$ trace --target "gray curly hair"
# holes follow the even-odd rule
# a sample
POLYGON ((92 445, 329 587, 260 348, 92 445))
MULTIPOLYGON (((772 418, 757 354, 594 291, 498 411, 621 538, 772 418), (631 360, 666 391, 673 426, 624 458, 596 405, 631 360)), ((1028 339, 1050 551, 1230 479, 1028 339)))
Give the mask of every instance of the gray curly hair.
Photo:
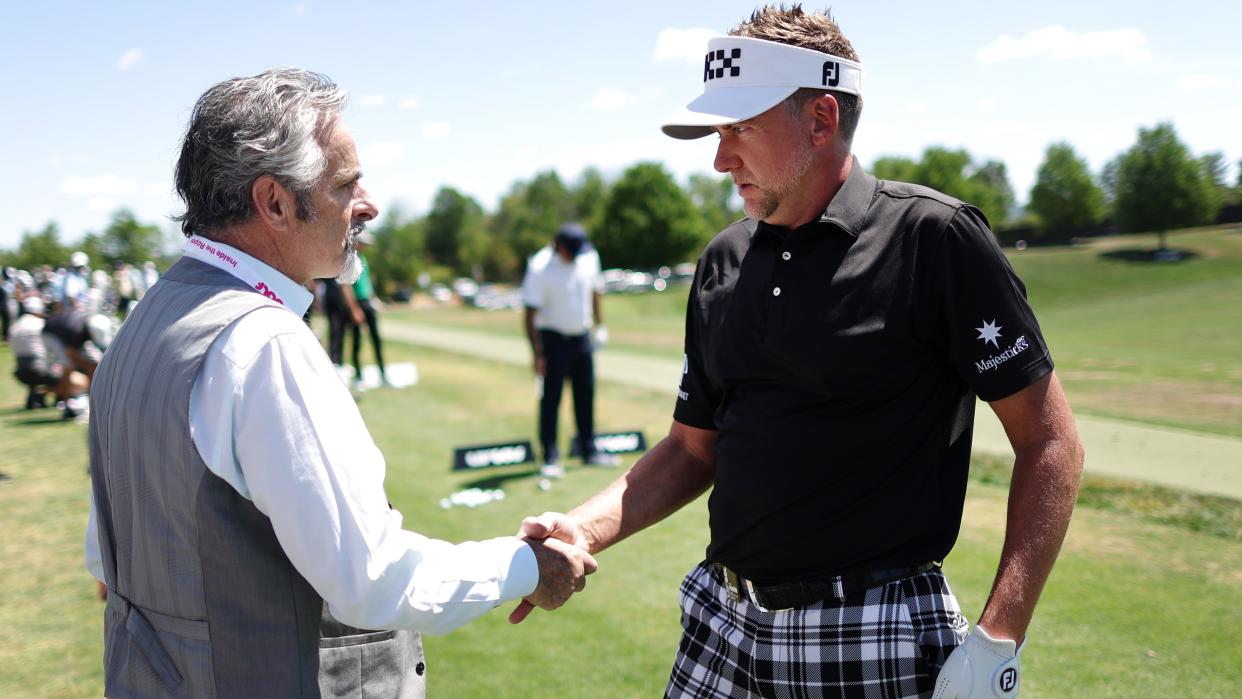
POLYGON ((313 221, 315 214, 310 201, 311 192, 323 171, 327 161, 321 143, 347 102, 348 95, 325 75, 294 68, 276 68, 251 77, 235 78, 217 84, 201 96, 194 107, 175 170, 175 187, 186 206, 185 213, 177 217, 184 234, 219 234, 226 226, 247 220, 255 213, 251 195, 252 184, 260 176, 269 174, 296 196, 298 218, 313 221))

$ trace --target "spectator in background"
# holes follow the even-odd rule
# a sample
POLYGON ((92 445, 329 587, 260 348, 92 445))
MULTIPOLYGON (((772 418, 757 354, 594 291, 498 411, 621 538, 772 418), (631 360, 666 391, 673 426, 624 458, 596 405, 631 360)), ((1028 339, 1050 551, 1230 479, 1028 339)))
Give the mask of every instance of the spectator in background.
POLYGON ((116 300, 117 317, 123 321, 128 314, 131 304, 137 300, 137 291, 135 281, 134 269, 129 263, 120 262, 115 266, 113 284, 116 300))
POLYGON ((71 256, 70 261, 71 265, 62 276, 60 295, 52 298, 61 302, 67 308, 88 309, 90 301, 90 275, 89 258, 87 254, 81 251, 75 251, 71 256))
POLYGON ((366 388, 360 361, 361 325, 364 320, 370 332, 370 339, 380 376, 382 385, 390 385, 386 375, 382 351, 382 343, 378 328, 376 302, 373 285, 370 275, 369 264, 363 252, 375 241, 371 233, 364 231, 357 238, 358 256, 363 271, 352 286, 353 298, 362 317, 360 320, 355 313, 352 328, 352 337, 353 345, 352 358, 355 371, 355 388, 360 391, 366 388))
POLYGON ((45 407, 44 396, 47 390, 52 390, 58 399, 65 402, 64 418, 75 418, 82 407, 80 398, 74 408, 69 408, 69 399, 85 395, 90 384, 86 375, 73 369, 66 362, 50 360, 43 334, 46 326, 44 301, 37 295, 32 295, 23 299, 21 306, 23 313, 12 326, 11 344, 16 364, 15 377, 29 388, 26 409, 45 407))
MULTIPOLYGON (((47 318, 42 333, 42 337, 49 353, 55 358, 56 362, 68 371, 80 372, 87 377, 87 389, 97 367, 115 332, 112 319, 102 314, 92 314, 82 310, 62 307, 47 318)), ((64 418, 84 416, 88 409, 87 391, 79 391, 65 398, 64 418)))
POLYGON ((87 295, 87 310, 89 314, 113 314, 116 306, 112 286, 112 278, 107 272, 101 269, 96 269, 89 275, 90 285, 87 295))
POLYGON ((143 291, 148 290, 158 281, 160 275, 153 261, 149 260, 143 263, 142 277, 143 281, 142 286, 143 291))
POLYGON ((565 223, 555 235, 552 244, 538 251, 528 262, 522 286, 522 296, 525 307, 524 324, 534 358, 534 371, 541 379, 539 433, 544 463, 541 471, 547 477, 560 477, 564 472, 560 463, 557 436, 560 399, 566 377, 572 382, 575 419, 578 431, 579 451, 586 465, 615 466, 619 461, 616 456, 596 451, 594 440, 594 372, 593 353, 595 346, 606 342, 607 330, 602 318, 600 294, 603 284, 599 255, 588 240, 586 230, 578 223, 565 223))
POLYGON ((353 296, 352 286, 338 282, 335 278, 320 279, 323 285, 323 310, 327 320, 328 330, 327 352, 332 363, 339 368, 343 365, 344 344, 345 334, 349 328, 363 321, 364 317, 353 296))
POLYGON ((16 271, 13 267, 5 267, 0 274, 0 340, 9 341, 10 325, 15 314, 15 282, 14 278, 16 271))

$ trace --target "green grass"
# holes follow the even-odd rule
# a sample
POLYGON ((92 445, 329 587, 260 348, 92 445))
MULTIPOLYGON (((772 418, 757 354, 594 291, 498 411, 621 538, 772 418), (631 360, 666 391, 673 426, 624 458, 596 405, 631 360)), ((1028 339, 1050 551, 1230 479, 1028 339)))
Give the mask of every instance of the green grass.
MULTIPOLYGON (((1242 603, 1242 541, 1103 508, 1090 500, 1077 511, 1066 546, 1041 602, 1023 655, 1024 697, 1233 697, 1242 695, 1242 635, 1236 622, 1242 603)), ((661 694, 679 636, 677 587, 683 574, 700 559, 707 541, 705 504, 702 498, 663 523, 600 555, 601 572, 591 578, 586 592, 555 613, 537 612, 520 627, 506 624, 507 606, 448 636, 426 639, 430 697, 649 697, 661 694)), ((8 377, 13 363, 6 350, 0 355, 0 444, 9 481, 0 482, 0 620, 0 697, 92 697, 101 694, 101 606, 80 560, 88 488, 83 426, 58 422, 50 411, 32 414, 19 409, 23 394, 8 377)), ((548 492, 538 490, 530 466, 466 473, 449 471, 452 446, 534 434, 534 404, 528 370, 392 344, 390 361, 413 360, 419 365, 422 383, 403 391, 371 391, 359 403, 389 466, 386 487, 407 528, 448 540, 479 539, 513 532, 524 515, 570 508, 614 478, 616 471, 574 468, 548 492), (506 499, 477 509, 440 509, 439 498, 471 485, 504 488, 506 499)), ((986 598, 1001 546, 1006 498, 1002 466, 976 465, 959 543, 945 565, 964 609, 974 619, 986 598)), ((597 406, 601 428, 642 428, 652 440, 666 432, 672 405, 666 397, 604 383, 597 406)))
POLYGON ((1108 254, 1153 247, 1153 236, 1105 238, 1082 247, 1011 253, 1010 258, 1026 285, 1058 366, 1058 371, 1076 411, 1242 437, 1242 288, 1242 229, 1215 228, 1187 231, 1170 236, 1170 246, 1195 253, 1197 257, 1178 263, 1143 263, 1119 261, 1108 254))
MULTIPOLYGON (((1084 474, 1078 497, 1078 506, 1121 513, 1132 517, 1242 542, 1242 503, 1228 497, 1200 494, 1157 485, 1127 480, 1084 474)), ((1008 488, 1013 462, 988 454, 974 455, 970 475, 972 480, 984 485, 1008 488)))
MULTIPOLYGON (((625 351, 662 356, 679 356, 683 353, 684 316, 689 285, 674 285, 665 291, 630 294, 611 294, 604 296, 603 315, 609 330, 611 346, 625 351)), ((505 335, 524 335, 523 316, 521 310, 484 311, 460 305, 447 305, 414 309, 392 306, 387 310, 397 319, 450 327, 459 327, 505 335)))
MULTIPOLYGON (((1081 413, 1242 437, 1242 265, 1242 228, 1193 229, 1169 235, 1170 246, 1193 253, 1193 258, 1177 263, 1124 262, 1127 252, 1154 247, 1155 236, 1120 236, 1093 240, 1081 246, 1007 252, 1013 265, 1024 281, 1074 410, 1081 413)), ((614 348, 675 358, 681 357, 687 287, 678 286, 661 293, 605 296, 604 309, 614 348)), ((462 326, 515 336, 521 332, 521 315, 511 312, 485 312, 459 306, 412 310, 394 309, 395 318, 439 325, 462 326)))

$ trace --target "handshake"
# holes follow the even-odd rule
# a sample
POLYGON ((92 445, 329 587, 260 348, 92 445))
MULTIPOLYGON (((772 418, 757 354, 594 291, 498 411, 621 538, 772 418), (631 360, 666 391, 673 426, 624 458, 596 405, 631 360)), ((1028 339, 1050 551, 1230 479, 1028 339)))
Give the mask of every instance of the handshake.
POLYGON ((534 551, 539 571, 539 579, 535 590, 521 601, 509 617, 510 623, 519 624, 537 607, 547 610, 559 609, 574 593, 585 589, 586 576, 594 573, 598 567, 596 561, 588 551, 589 543, 576 519, 564 514, 545 513, 537 517, 529 517, 524 520, 518 534, 534 551))

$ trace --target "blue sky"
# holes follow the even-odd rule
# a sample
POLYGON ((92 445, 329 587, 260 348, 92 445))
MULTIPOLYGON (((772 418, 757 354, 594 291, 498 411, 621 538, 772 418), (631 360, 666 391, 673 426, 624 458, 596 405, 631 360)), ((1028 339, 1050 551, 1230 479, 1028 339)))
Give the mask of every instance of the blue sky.
MULTIPOLYGON (((14 248, 23 232, 57 220, 66 242, 101 229, 114 209, 128 205, 143 219, 171 229, 167 216, 180 210, 170 182, 180 136, 194 100, 213 82, 279 65, 296 65, 328 74, 352 94, 346 118, 358 142, 367 185, 382 209, 399 206, 408 213, 423 212, 438 186, 452 185, 476 197, 490 211, 513 182, 552 167, 569 181, 590 164, 613 176, 639 160, 660 160, 679 177, 710 170, 715 139, 678 142, 660 135, 660 121, 699 93, 705 36, 727 30, 751 12, 754 2, 490 2, 224 2, 7 2, 0 25, 0 129, 7 166, 0 173, 6 215, 0 225, 0 248, 14 248)), ((865 105, 854 151, 866 166, 882 155, 918 156, 929 144, 966 148, 977 157, 1004 160, 1019 199, 1025 200, 1046 146, 1067 140, 1096 168, 1133 143, 1137 128, 1170 119, 1194 152, 1223 151, 1234 168, 1242 153, 1242 53, 1236 45, 1242 2, 882 2, 850 0, 832 5, 833 12, 863 60, 865 105)))

